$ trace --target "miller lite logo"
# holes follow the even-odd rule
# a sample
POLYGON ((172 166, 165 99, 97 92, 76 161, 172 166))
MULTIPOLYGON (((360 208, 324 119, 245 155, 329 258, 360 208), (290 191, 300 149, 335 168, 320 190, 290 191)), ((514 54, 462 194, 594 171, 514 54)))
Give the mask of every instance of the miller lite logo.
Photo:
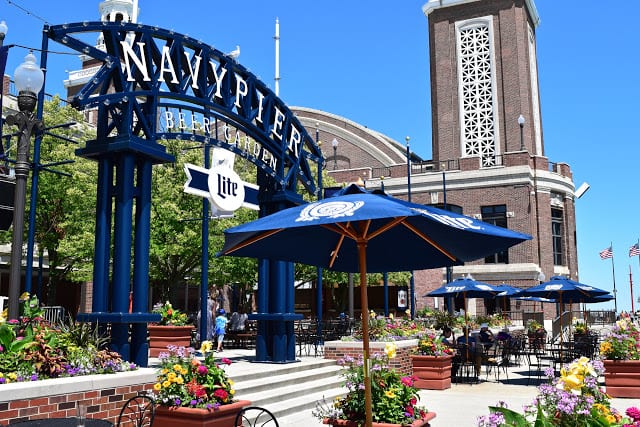
POLYGON ((222 211, 234 211, 238 209, 244 201, 245 192, 244 191, 244 183, 232 169, 226 168, 219 168, 216 170, 211 170, 208 181, 210 194, 210 200, 215 207, 222 211))

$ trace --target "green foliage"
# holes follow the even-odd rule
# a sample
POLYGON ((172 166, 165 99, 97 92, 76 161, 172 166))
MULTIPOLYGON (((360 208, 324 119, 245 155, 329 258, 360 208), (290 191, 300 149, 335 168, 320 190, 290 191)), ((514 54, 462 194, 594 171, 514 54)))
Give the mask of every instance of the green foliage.
POLYGON ((110 339, 107 334, 102 332, 99 325, 85 322, 77 322, 69 315, 66 320, 60 325, 59 329, 60 335, 59 340, 64 343, 69 349, 80 348, 85 348, 89 347, 97 349, 104 349, 108 343, 110 339))
MULTIPOLYGON (((389 366, 389 359, 394 358, 396 349, 394 344, 389 344, 385 349, 385 354, 374 354, 370 360, 370 374, 372 405, 372 417, 374 422, 406 425, 410 425, 416 420, 425 418, 426 410, 422 407, 416 405, 419 399, 418 391, 414 385, 414 379, 410 376, 402 376, 389 366)), ((362 358, 356 360, 351 357, 346 357, 337 362, 343 366, 344 383, 348 390, 345 396, 337 399, 328 407, 317 406, 314 415, 319 418, 344 419, 360 423, 365 420, 364 365, 362 358)))
POLYGON ((135 365, 123 361, 119 354, 98 349, 100 342, 92 333, 88 333, 85 326, 69 326, 61 330, 55 328, 42 318, 37 298, 24 294, 21 298, 21 315, 19 319, 12 319, 0 324, 0 385, 18 381, 35 381, 41 379, 101 373, 108 373, 136 369, 135 365))
POLYGON ((156 304, 153 309, 153 312, 161 315, 161 319, 158 323, 158 325, 183 326, 188 325, 188 318, 186 314, 172 307, 172 304, 168 301, 163 304, 156 304))
POLYGON ((421 355, 436 356, 444 356, 453 355, 454 352, 453 349, 442 341, 442 337, 439 337, 434 333, 430 331, 422 334, 418 337, 418 341, 417 354, 421 355))

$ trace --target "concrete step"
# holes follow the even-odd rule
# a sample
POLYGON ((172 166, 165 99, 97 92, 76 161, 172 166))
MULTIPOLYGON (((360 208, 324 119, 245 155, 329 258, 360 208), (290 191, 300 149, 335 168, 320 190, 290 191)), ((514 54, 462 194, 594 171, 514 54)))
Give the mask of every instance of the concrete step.
MULTIPOLYGON (((316 408, 316 402, 324 399, 327 403, 331 403, 337 397, 345 394, 346 390, 341 384, 343 379, 340 375, 341 367, 332 360, 305 358, 299 363, 283 364, 243 364, 242 369, 236 372, 232 369, 228 369, 228 373, 235 383, 236 398, 250 400, 253 406, 264 407, 273 413, 277 419, 287 417, 292 423, 296 418, 307 419, 312 417, 311 412, 316 408)), ((279 425, 292 425, 296 424, 283 424, 279 425)))

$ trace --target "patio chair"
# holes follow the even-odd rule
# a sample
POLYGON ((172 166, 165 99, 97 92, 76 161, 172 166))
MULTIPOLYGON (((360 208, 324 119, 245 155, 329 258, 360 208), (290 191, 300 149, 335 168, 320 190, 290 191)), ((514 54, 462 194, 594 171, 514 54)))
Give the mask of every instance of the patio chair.
POLYGON ((264 408, 255 406, 249 406, 244 408, 239 412, 237 414, 233 426, 256 427, 279 427, 276 417, 268 410, 264 408))
POLYGON ((155 403, 152 397, 142 394, 140 394, 128 399, 123 405, 117 420, 116 427, 152 427, 155 415, 155 403))

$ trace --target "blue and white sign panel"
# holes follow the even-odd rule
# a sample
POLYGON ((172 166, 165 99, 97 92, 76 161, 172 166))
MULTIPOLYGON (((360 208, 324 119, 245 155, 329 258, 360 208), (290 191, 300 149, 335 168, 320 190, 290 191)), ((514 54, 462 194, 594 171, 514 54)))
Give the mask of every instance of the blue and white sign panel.
POLYGON ((187 181, 184 186, 184 192, 209 199, 212 207, 212 211, 215 216, 229 215, 241 207, 245 207, 255 210, 259 210, 258 199, 258 186, 242 181, 233 169, 234 154, 226 150, 220 149, 213 149, 213 167, 209 169, 191 164, 185 164, 184 168, 187 176, 187 181))

